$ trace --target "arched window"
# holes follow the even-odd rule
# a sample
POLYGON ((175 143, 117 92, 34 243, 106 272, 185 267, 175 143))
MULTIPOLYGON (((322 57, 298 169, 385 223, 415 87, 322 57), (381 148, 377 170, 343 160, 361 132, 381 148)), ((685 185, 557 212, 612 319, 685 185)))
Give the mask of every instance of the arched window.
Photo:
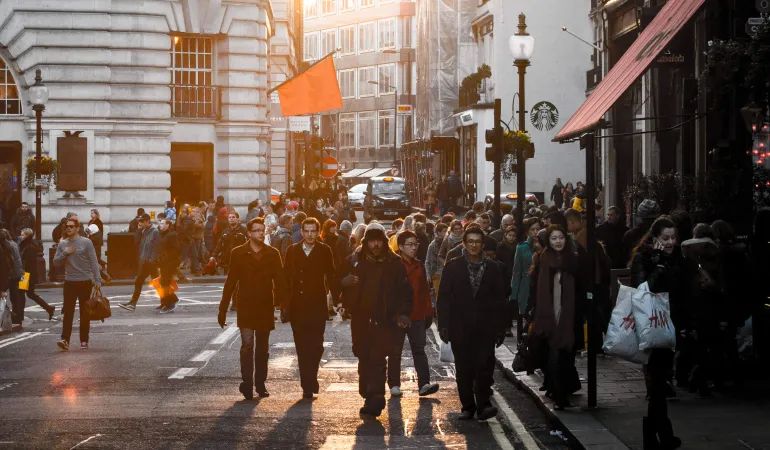
POLYGON ((20 102, 18 90, 11 72, 2 59, 0 59, 0 115, 16 115, 21 114, 20 102))

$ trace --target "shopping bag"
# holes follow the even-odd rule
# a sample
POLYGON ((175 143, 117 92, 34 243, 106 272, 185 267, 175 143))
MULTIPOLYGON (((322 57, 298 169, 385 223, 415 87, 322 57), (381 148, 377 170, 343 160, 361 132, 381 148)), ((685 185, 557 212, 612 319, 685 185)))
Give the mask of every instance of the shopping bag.
POLYGON ((176 281, 175 281, 172 276, 170 286, 166 288, 162 288, 160 284, 160 277, 154 279, 150 282, 150 286, 154 288, 158 294, 160 298, 164 298, 165 296, 173 293, 178 290, 178 285, 176 281), (165 289, 168 289, 167 293, 165 289))
POLYGON ((633 312, 633 304, 632 299, 637 289, 627 286, 621 284, 619 290, 615 307, 612 312, 612 314, 602 347, 605 353, 616 356, 628 361, 642 364, 646 363, 649 356, 649 352, 639 351, 639 342, 637 334, 633 312))
POLYGON ((30 276, 30 272, 25 272, 23 276, 20 280, 18 284, 18 288, 25 291, 29 289, 30 276))
POLYGON ((0 331, 6 331, 11 330, 13 326, 12 321, 12 312, 9 299, 6 297, 2 297, 0 300, 0 331))
POLYGON ((632 297, 633 314, 639 340, 639 350, 645 350, 655 348, 674 349, 676 344, 676 332, 670 317, 669 293, 650 293, 647 283, 642 283, 632 297))
POLYGON ((452 349, 450 343, 446 343, 442 341, 440 344, 440 361, 447 363, 454 363, 455 361, 452 349))
POLYGON ((90 298, 87 302, 87 306, 89 309, 89 317, 91 321, 104 321, 104 319, 111 317, 111 311, 109 301, 102 293, 100 287, 96 286, 94 289, 90 298))

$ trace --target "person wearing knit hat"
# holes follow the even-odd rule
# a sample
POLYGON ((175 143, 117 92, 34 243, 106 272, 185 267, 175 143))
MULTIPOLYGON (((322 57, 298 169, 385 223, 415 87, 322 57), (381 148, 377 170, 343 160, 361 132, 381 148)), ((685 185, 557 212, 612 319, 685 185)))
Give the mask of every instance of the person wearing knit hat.
POLYGON ((346 258, 340 269, 342 292, 341 315, 351 315, 352 352, 358 358, 359 394, 366 400, 359 412, 362 419, 373 419, 380 416, 385 406, 385 391, 387 360, 398 327, 405 329, 412 325, 409 317, 412 312, 413 302, 412 288, 408 280, 406 270, 399 257, 388 248, 385 230, 380 223, 373 221, 367 225, 360 247, 352 254, 346 258))
POLYGON ((626 254, 626 260, 630 261, 633 251, 640 243, 640 242, 650 228, 652 224, 661 214, 660 206, 653 199, 645 199, 638 205, 636 219, 636 225, 624 234, 623 239, 623 243, 626 254))

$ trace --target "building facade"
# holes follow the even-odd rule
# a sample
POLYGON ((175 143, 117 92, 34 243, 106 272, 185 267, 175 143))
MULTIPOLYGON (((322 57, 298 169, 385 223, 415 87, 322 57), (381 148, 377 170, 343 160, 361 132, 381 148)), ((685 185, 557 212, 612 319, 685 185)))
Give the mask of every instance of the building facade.
POLYGON ((400 157, 397 152, 400 144, 410 141, 413 128, 413 116, 396 116, 396 104, 409 105, 413 103, 415 4, 408 0, 304 0, 304 13, 303 60, 311 63, 339 49, 334 58, 344 105, 342 109, 319 115, 314 119, 327 143, 327 148, 332 147, 344 170, 371 168, 391 168, 400 157))
POLYGON ((160 213, 164 202, 175 198, 178 205, 221 196, 243 214, 248 203, 258 197, 268 200, 270 123, 267 118, 268 46, 275 25, 269 0, 75 0, 56 3, 55 12, 51 2, 40 0, 10 0, 0 3, 0 71, 3 77, 2 101, 6 108, 0 112, 0 166, 4 171, 2 202, 5 223, 22 200, 34 203, 34 191, 21 186, 25 163, 35 152, 35 121, 28 94, 38 68, 51 95, 42 118, 44 155, 57 159, 64 133, 80 131, 79 137, 85 139, 87 162, 81 175, 87 180, 86 189, 74 196, 51 188, 42 198, 42 240, 50 241, 52 229, 68 211, 75 211, 86 221, 91 208, 99 209, 107 232, 124 229, 140 207, 160 213))

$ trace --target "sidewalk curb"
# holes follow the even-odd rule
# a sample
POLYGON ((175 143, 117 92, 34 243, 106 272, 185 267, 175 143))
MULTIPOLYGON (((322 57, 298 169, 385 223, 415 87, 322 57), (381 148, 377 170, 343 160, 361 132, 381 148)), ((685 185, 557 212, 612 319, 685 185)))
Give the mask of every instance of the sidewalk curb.
POLYGON ((519 389, 523 391, 532 398, 540 410, 553 422, 558 424, 564 431, 569 440, 585 450, 629 450, 628 446, 588 412, 574 408, 570 408, 564 411, 555 411, 546 402, 543 396, 539 395, 538 386, 542 381, 538 375, 527 375, 523 372, 518 374, 512 371, 513 354, 507 344, 496 349, 495 356, 497 366, 504 375, 508 379, 519 389))
MULTIPOLYGON (((220 283, 224 283, 227 277, 223 276, 212 276, 207 278, 197 277, 188 277, 189 281, 179 282, 179 284, 197 284, 220 283)), ((47 282, 45 283, 39 283, 35 285, 35 288, 40 289, 51 289, 62 288, 64 284, 63 282, 47 282)), ((103 282, 102 286, 133 286, 135 280, 131 279, 121 279, 119 280, 115 279, 108 285, 103 282)))

